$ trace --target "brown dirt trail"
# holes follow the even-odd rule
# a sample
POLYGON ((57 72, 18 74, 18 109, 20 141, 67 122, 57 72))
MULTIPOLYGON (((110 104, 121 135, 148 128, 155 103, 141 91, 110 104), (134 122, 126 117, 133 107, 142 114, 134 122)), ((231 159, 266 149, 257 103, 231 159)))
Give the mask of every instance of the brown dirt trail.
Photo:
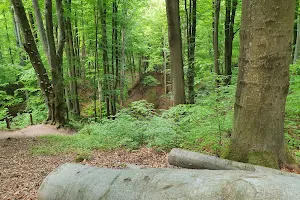
POLYGON ((26 128, 14 131, 0 131, 0 139, 15 138, 29 137, 33 137, 42 135, 57 134, 69 134, 73 132, 65 129, 58 129, 54 126, 52 125, 38 124, 40 125, 35 125, 26 127, 26 128))

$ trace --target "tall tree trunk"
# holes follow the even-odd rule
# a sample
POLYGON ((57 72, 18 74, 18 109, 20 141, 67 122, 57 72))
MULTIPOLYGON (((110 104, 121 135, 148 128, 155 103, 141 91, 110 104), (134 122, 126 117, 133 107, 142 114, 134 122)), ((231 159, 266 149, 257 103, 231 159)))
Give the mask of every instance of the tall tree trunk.
POLYGON ((24 47, 29 57, 36 74, 38 79, 39 85, 44 96, 45 102, 48 108, 48 120, 52 120, 53 116, 54 107, 53 94, 53 90, 46 70, 43 64, 38 50, 35 41, 35 39, 31 31, 30 27, 22 1, 23 0, 11 0, 15 12, 25 41, 24 43, 24 47))
POLYGON ((167 95, 167 50, 166 52, 167 44, 167 37, 165 32, 165 30, 163 34, 164 34, 163 54, 164 70, 164 94, 167 95))
POLYGON ((170 60, 172 80, 174 100, 174 104, 176 105, 185 103, 185 98, 184 77, 183 66, 182 49, 181 30, 180 26, 179 5, 179 0, 166 0, 166 8, 168 23, 169 40, 170 56, 170 60))
POLYGON ((234 27, 235 17, 237 5, 237 0, 226 0, 226 9, 225 28, 225 56, 224 54, 225 62, 225 70, 224 72, 225 78, 224 82, 226 86, 227 85, 231 83, 232 69, 231 71, 232 63, 232 53, 234 34, 234 27))
MULTIPOLYGON (((21 36, 19 23, 18 21, 14 10, 12 6, 11 10, 12 16, 14 27, 14 31, 16 39, 16 44, 18 48, 22 48, 22 40, 21 36)), ((26 62, 26 57, 23 55, 21 51, 20 51, 19 55, 20 59, 19 65, 21 66, 25 66, 26 65, 25 60, 26 62)))
POLYGON ((300 45, 300 20, 298 11, 299 7, 299 0, 297 0, 296 3, 296 15, 295 17, 297 22, 296 25, 296 30, 294 33, 294 38, 295 42, 294 44, 294 48, 293 63, 295 64, 297 61, 299 57, 300 45), (296 32, 296 35, 295 33, 296 32))
MULTIPOLYGON (((6 37, 8 38, 6 38, 9 43, 10 41, 9 33, 8 29, 7 20, 5 13, 5 10, 3 10, 3 14, 5 27, 6 31, 6 37)), ((14 64, 14 59, 12 54, 12 50, 10 46, 9 45, 8 49, 10 57, 11 63, 12 64, 14 64)))
POLYGON ((240 36, 241 40, 240 47, 239 70, 235 105, 233 131, 229 150, 227 158, 234 160, 256 164, 274 168, 279 168, 280 163, 285 163, 290 161, 285 144, 284 133, 285 104, 289 86, 289 67, 291 56, 291 46, 293 38, 294 9, 296 4, 291 0, 266 1, 268 0, 244 0, 242 6, 242 16, 240 36))
MULTIPOLYGON (((214 2, 214 15, 213 32, 213 40, 214 58, 214 71, 217 76, 221 75, 220 70, 220 64, 219 59, 220 55, 219 50, 219 26, 220 8, 220 0, 213 0, 214 2)), ((217 77, 216 80, 216 84, 219 85, 220 83, 219 77, 217 77)))
POLYGON ((29 20, 32 31, 33 34, 36 41, 37 44, 38 42, 38 37, 36 29, 36 24, 35 26, 34 18, 32 12, 28 12, 29 20))
POLYGON ((62 0, 56 0, 56 7, 58 23, 58 30, 59 28, 57 48, 54 39, 52 9, 52 0, 45 0, 45 10, 46 32, 49 50, 49 54, 52 78, 53 92, 54 92, 55 110, 54 117, 52 120, 52 124, 58 124, 58 126, 63 126, 65 123, 65 116, 66 108, 64 96, 64 92, 63 73, 62 69, 63 55, 63 51, 65 40, 65 25, 64 21, 63 14, 62 0))
MULTIPOLYGON (((71 79, 70 84, 70 93, 71 93, 70 97, 72 107, 71 107, 75 115, 80 116, 80 111, 78 95, 77 73, 76 66, 77 62, 76 57, 74 46, 74 42, 73 38, 72 29, 71 18, 67 16, 65 25, 66 29, 66 42, 67 40, 66 47, 66 53, 68 61, 69 69, 69 74, 71 79)), ((66 0, 66 5, 67 10, 70 15, 72 10, 71 7, 71 0, 66 0)))
POLYGON ((49 50, 47 39, 47 37, 44 25, 41 14, 40 9, 38 2, 38 0, 32 0, 32 2, 34 10, 36 21, 38 28, 38 32, 39 32, 43 47, 45 53, 47 57, 49 63, 50 63, 49 50))
POLYGON ((110 85, 108 82, 108 76, 110 72, 109 70, 108 53, 107 31, 106 26, 106 17, 107 13, 106 6, 107 6, 106 1, 108 0, 101 0, 100 7, 101 29, 102 35, 102 57, 104 72, 104 80, 103 84, 104 88, 104 96, 106 104, 106 109, 107 117, 111 116, 110 115, 110 100, 109 95, 110 85))
MULTIPOLYGON (((293 57, 294 56, 296 52, 295 53, 297 43, 298 33, 298 23, 297 23, 299 19, 299 0, 295 0, 296 5, 295 8, 295 16, 294 31, 293 44, 293 48, 292 55, 293 57)), ((294 57, 293 58, 293 60, 295 60, 294 57)))
POLYGON ((187 14, 188 19, 187 29, 187 33, 188 53, 188 70, 187 74, 188 92, 188 100, 190 104, 194 104, 195 98, 194 83, 195 71, 194 67, 195 55, 195 45, 196 25, 196 16, 197 18, 196 11, 196 0, 190 0, 189 3, 189 11, 185 11, 190 13, 187 14))
POLYGON ((121 34, 122 42, 122 54, 121 65, 120 82, 120 108, 122 108, 125 100, 124 94, 125 80, 125 67, 126 63, 125 58, 125 28, 123 24, 122 26, 121 34))
POLYGON ((117 78, 118 78, 119 62, 118 42, 118 24, 117 20, 118 8, 117 1, 115 0, 113 2, 112 22, 112 78, 113 76, 112 83, 112 87, 111 94, 112 92, 111 99, 111 114, 113 119, 115 118, 116 112, 116 105, 117 97, 116 93, 118 81, 117 78))

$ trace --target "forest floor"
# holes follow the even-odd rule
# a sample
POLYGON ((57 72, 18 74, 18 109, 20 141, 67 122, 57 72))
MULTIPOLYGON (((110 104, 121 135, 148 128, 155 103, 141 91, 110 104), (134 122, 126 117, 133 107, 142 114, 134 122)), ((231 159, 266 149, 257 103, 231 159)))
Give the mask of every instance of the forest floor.
MULTIPOLYGON (((37 191, 44 178, 53 170, 62 164, 70 162, 78 162, 78 156, 76 153, 72 153, 48 156, 33 155, 30 150, 32 146, 36 146, 42 143, 44 139, 38 139, 33 137, 25 138, 19 137, 13 138, 9 137, 9 138, 0 139, 0 199, 8 200, 19 199, 37 199, 37 191)), ((152 149, 143 148, 133 151, 120 150, 108 151, 93 151, 92 155, 88 160, 82 159, 80 163, 93 166, 111 168, 125 168, 129 164, 141 165, 147 168, 159 168, 168 167, 165 153, 159 153, 152 149)), ((31 132, 30 136, 34 136, 31 132)))
POLYGON ((33 137, 42 135, 57 134, 72 134, 73 132, 69 130, 65 129, 57 129, 56 126, 43 124, 41 124, 37 125, 29 126, 23 129, 11 131, 0 131, 0 139, 15 138, 29 137, 33 137))

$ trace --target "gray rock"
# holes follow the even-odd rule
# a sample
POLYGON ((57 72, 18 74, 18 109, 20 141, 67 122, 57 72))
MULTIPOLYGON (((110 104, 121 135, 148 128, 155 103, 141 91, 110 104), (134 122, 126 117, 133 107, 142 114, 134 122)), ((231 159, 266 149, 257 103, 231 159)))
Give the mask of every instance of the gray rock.
POLYGON ((295 200, 300 199, 300 176, 265 172, 267 173, 249 171, 233 170, 201 170, 179 169, 136 169, 118 170, 98 168, 75 164, 64 164, 49 174, 43 182, 38 192, 38 199, 41 200, 124 200, 167 200, 175 199, 188 200, 252 200, 266 200, 270 199, 295 200))

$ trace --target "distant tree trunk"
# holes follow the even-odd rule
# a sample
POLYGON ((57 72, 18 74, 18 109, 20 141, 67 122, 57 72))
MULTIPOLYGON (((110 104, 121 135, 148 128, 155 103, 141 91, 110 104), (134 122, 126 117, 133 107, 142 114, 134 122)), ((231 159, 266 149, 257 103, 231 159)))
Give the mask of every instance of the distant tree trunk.
MULTIPOLYGON (((220 8, 220 0, 213 0, 214 2, 214 15, 213 32, 213 40, 214 58, 214 71, 217 76, 221 75, 220 70, 219 55, 220 57, 219 48, 219 26, 220 8)), ((216 80, 216 84, 219 85, 220 83, 219 77, 217 77, 216 80)))
POLYGON ((226 86, 227 85, 231 83, 232 69, 231 71, 232 65, 232 53, 234 34, 234 24, 236 11, 237 5, 237 0, 226 0, 226 9, 225 28, 225 56, 224 54, 225 62, 225 70, 224 72, 225 78, 224 82, 226 86))
POLYGON ((165 30, 163 34, 164 34, 163 52, 164 68, 164 94, 167 95, 167 54, 166 50, 167 46, 167 37, 165 32, 165 30))
MULTIPOLYGON (((81 54, 81 68, 82 68, 81 72, 81 76, 83 80, 84 83, 86 80, 86 70, 85 66, 86 62, 86 55, 87 57, 86 49, 85 32, 83 32, 82 37, 82 45, 81 49, 82 47, 81 54)), ((84 28, 85 23, 84 19, 84 15, 83 0, 81 0, 81 27, 84 28)))
POLYGON ((12 0, 12 4, 15 12, 25 41, 24 46, 25 51, 26 51, 35 70, 41 90, 44 96, 45 102, 48 108, 48 120, 51 120, 53 118, 53 114, 55 107, 54 108, 53 94, 53 90, 46 70, 43 64, 39 53, 32 33, 30 27, 23 4, 21 0, 12 0))
POLYGON ((195 45, 196 25, 196 17, 197 19, 196 10, 196 0, 190 0, 189 3, 189 9, 187 9, 187 0, 185 0, 185 7, 187 19, 187 31, 188 61, 188 70, 187 74, 188 92, 188 101, 190 104, 194 104, 195 98, 194 84, 195 70, 194 68, 195 64, 194 65, 195 57, 195 45))
POLYGON ((185 98, 184 77, 183 66, 182 49, 182 45, 180 25, 179 6, 179 0, 166 0, 166 8, 168 23, 169 40, 170 56, 170 60, 172 80, 174 100, 174 105, 183 104, 185 103, 185 98))
POLYGON ((118 79, 119 71, 118 73, 119 67, 119 59, 118 40, 118 23, 117 19, 118 9, 117 1, 115 0, 113 2, 112 22, 112 76, 113 78, 112 83, 112 87, 111 94, 112 92, 111 99, 111 114, 113 119, 115 118, 116 112, 116 108, 117 94, 116 90, 117 90, 118 79))
POLYGON ((125 64, 126 66, 125 59, 125 29, 123 24, 122 26, 121 34, 122 42, 122 56, 121 65, 120 82, 120 108, 122 108, 124 104, 125 99, 124 95, 124 91, 125 83, 124 85, 125 77, 125 64))
POLYGON ((28 12, 29 20, 32 31, 33 34, 35 39, 36 39, 36 43, 38 43, 38 37, 36 29, 36 24, 35 26, 34 18, 32 12, 28 12))
POLYGON ((293 61, 294 65, 297 61, 299 57, 300 43, 300 21, 298 17, 297 22, 297 32, 296 41, 294 53, 293 61))
POLYGON ((107 117, 111 116, 110 115, 110 100, 109 95, 110 85, 108 82, 108 76, 110 72, 109 70, 108 53, 107 31, 106 28, 106 17, 107 13, 106 6, 107 5, 106 2, 108 0, 101 0, 100 5, 100 13, 102 33, 102 57, 104 72, 104 80, 103 84, 104 88, 104 96, 106 104, 106 109, 107 117))
POLYGON ((295 18, 297 22, 296 25, 296 30, 294 32, 294 50, 293 63, 295 64, 297 61, 299 57, 300 45, 300 20, 298 11, 299 7, 299 0, 297 0, 296 3, 296 14, 295 18))
MULTIPOLYGON (((5 13, 5 10, 3 10, 3 14, 5 27, 6 31, 6 37, 8 38, 6 38, 9 43, 10 41, 9 33, 8 29, 7 20, 5 13)), ((8 49, 11 61, 11 64, 14 64, 14 59, 12 54, 12 50, 10 46, 9 45, 8 49)))
POLYGON ((279 164, 291 162, 285 145, 284 130, 285 104, 289 86, 289 67, 291 56, 291 46, 293 38, 293 28, 295 3, 291 0, 287 1, 283 0, 274 1, 260 0, 244 0, 242 4, 242 15, 240 36, 241 40, 240 47, 239 70, 235 105, 235 109, 233 129, 231 141, 227 158, 234 160, 275 168, 279 168, 279 164))
MULTIPOLYGON (((99 18, 99 14, 100 0, 97 0, 96 5, 98 5, 94 7, 94 11, 95 29, 95 54, 94 71, 94 106, 94 114, 95 122, 97 119, 97 88, 99 84, 98 83, 96 79, 97 79, 97 71, 99 67, 98 64, 99 61, 98 56, 99 58, 98 49, 98 36, 99 30, 98 32, 99 18)), ((101 101, 101 100, 102 99, 98 100, 101 101)), ((102 114, 103 113, 99 114, 102 115, 102 114)))
MULTIPOLYGON (((78 116, 80 116, 80 111, 78 95, 77 73, 76 67, 77 61, 75 51, 73 38, 71 20, 69 16, 68 18, 67 16, 65 25, 66 27, 66 42, 67 40, 66 47, 66 53, 68 61, 69 69, 69 74, 71 79, 70 82, 70 97, 72 107, 71 108, 74 114, 78 116)), ((71 15, 71 0, 66 0, 66 6, 67 10, 71 15)))
POLYGON ((293 52, 292 50, 293 61, 295 60, 294 58, 296 47, 297 40, 298 36, 298 23, 297 23, 299 19, 299 0, 296 0, 295 3, 296 3, 295 10, 295 17, 294 30, 293 45, 293 52))
MULTIPOLYGON (((12 6, 11 10, 12 16, 14 27, 14 31, 16 39, 16 44, 18 48, 22 48, 23 47, 22 44, 22 40, 19 26, 19 22, 18 21, 14 10, 12 6)), ((19 65, 21 66, 25 66, 26 65, 25 60, 26 62, 26 58, 22 53, 22 52, 19 53, 20 59, 19 65)))

